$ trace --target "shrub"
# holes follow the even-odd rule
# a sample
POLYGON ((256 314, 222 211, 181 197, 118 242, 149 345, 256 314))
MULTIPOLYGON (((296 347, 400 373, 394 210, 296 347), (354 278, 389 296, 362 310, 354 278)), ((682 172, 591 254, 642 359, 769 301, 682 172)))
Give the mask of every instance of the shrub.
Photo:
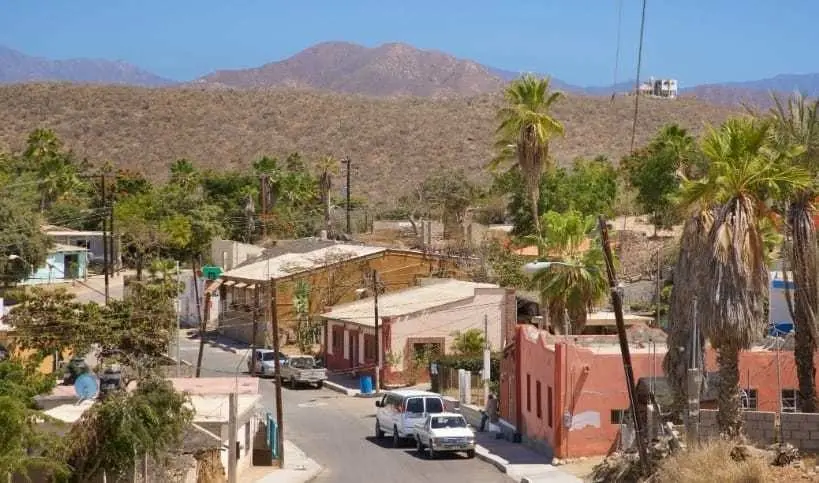
POLYGON ((714 482, 729 483, 759 483, 777 480, 770 467, 764 459, 751 457, 743 461, 734 461, 731 457, 731 451, 738 443, 722 440, 714 440, 696 449, 685 451, 663 461, 658 468, 652 481, 658 483, 710 483, 714 482))

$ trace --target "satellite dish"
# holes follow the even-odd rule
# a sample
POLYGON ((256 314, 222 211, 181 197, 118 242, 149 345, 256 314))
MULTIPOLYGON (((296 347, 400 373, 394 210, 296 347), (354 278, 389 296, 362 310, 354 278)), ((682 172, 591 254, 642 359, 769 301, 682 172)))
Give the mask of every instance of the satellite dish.
POLYGON ((98 385, 96 380, 91 374, 86 373, 77 377, 74 384, 75 393, 81 401, 93 398, 98 393, 98 385))

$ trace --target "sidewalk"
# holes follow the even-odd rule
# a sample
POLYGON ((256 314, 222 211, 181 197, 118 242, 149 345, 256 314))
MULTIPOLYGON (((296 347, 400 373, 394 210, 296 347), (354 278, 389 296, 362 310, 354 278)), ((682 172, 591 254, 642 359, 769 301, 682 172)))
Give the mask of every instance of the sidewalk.
POLYGON ((476 449, 476 457, 495 466, 512 479, 521 483, 582 483, 581 479, 560 470, 556 467, 546 463, 547 457, 532 450, 522 444, 514 443, 504 439, 496 439, 494 433, 477 432, 476 436, 478 445, 476 449))
POLYGON ((311 481, 317 477, 323 468, 316 462, 310 458, 290 441, 284 440, 284 449, 285 459, 283 468, 270 468, 254 467, 246 472, 238 480, 248 483, 306 483, 311 481))

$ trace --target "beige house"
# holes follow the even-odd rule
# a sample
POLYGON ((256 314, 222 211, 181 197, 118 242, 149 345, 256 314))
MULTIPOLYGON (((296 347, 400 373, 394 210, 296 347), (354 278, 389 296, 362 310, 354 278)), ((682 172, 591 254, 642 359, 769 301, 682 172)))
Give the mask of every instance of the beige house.
MULTIPOLYGON (((380 296, 378 302, 384 369, 381 380, 391 383, 405 382, 409 379, 423 380, 428 377, 424 361, 430 353, 451 353, 456 333, 476 329, 484 332, 492 350, 502 350, 505 345, 502 329, 506 320, 517 321, 517 303, 514 291, 490 284, 450 280, 430 279, 420 286, 380 296)), ((374 310, 375 306, 373 297, 339 305, 320 316, 324 319, 324 340, 327 368, 333 371, 354 371, 358 373, 372 372, 377 359, 374 310)))

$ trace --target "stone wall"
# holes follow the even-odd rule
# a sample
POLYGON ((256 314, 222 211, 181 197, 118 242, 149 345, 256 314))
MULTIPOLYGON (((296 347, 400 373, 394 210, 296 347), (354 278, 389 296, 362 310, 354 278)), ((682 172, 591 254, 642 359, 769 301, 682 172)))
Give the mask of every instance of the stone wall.
POLYGON ((789 442, 804 452, 811 453, 815 453, 819 452, 819 414, 815 413, 782 413, 781 417, 782 433, 784 441, 789 442))
MULTIPOLYGON (((744 411, 742 414, 744 422, 745 434, 751 442, 757 445, 765 446, 776 442, 776 413, 770 412, 744 411)), ((710 439, 718 437, 719 433, 717 425, 717 410, 700 410, 700 434, 702 439, 710 439)))

